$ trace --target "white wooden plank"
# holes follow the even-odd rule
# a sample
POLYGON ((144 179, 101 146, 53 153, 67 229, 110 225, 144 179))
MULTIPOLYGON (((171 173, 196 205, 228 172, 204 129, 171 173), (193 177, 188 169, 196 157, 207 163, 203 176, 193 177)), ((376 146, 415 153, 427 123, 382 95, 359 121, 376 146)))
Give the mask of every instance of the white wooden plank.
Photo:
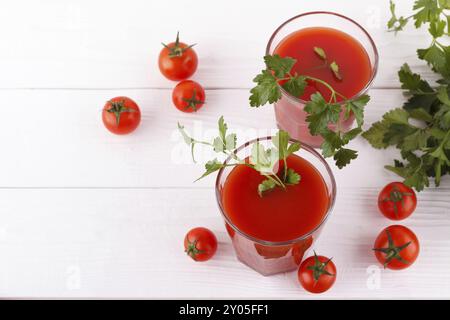
MULTIPOLYGON (((297 281, 295 272, 268 277, 264 277, 249 269, 237 261, 216 206, 213 189, 184 190, 1 190, 0 254, 3 260, 0 266, 0 297, 37 297, 166 297, 301 298, 317 298, 302 290, 297 281), (219 238, 219 249, 217 255, 207 263, 196 263, 185 256, 182 247, 183 234, 190 228, 201 225, 211 228, 219 238)), ((450 207, 448 200, 449 187, 434 191, 428 190, 420 194, 417 211, 403 223, 416 232, 421 242, 421 253, 416 263, 407 270, 395 272, 379 268, 371 250, 375 237, 389 222, 377 212, 376 199, 379 186, 368 182, 366 188, 340 188, 336 207, 315 248, 319 252, 333 257, 338 269, 338 279, 334 288, 320 298, 424 298, 450 298, 450 276, 447 271, 450 263, 450 207), (369 280, 368 268, 374 268, 379 275, 379 289, 366 285, 369 280)))
MULTIPOLYGON (((198 165, 192 162, 189 149, 182 140, 176 129, 177 121, 181 122, 197 137, 209 138, 216 133, 216 120, 223 114, 231 129, 237 131, 240 144, 257 136, 270 135, 276 127, 274 115, 271 105, 256 110, 247 106, 248 90, 207 90, 207 105, 196 114, 184 114, 171 105, 170 90, 66 90, 0 90, 0 101, 7 101, 7 107, 3 108, 0 132, 3 155, 0 170, 0 187, 117 187, 204 187, 212 185, 214 177, 196 183, 192 183, 203 171, 202 161, 209 160, 212 155, 199 148, 198 165), (101 110, 105 101, 117 95, 127 95, 136 100, 141 107, 143 116, 141 125, 133 134, 126 136, 114 136, 102 126, 101 110)), ((350 166, 342 170, 334 170, 339 183, 346 186, 366 186, 369 172, 372 183, 378 183, 391 174, 383 170, 382 164, 391 163, 396 150, 380 151, 372 149, 361 137, 352 145, 360 151, 360 157, 350 166)), ((371 90, 372 100, 367 109, 367 125, 378 120, 387 109, 401 105, 403 98, 400 90, 371 90)))
MULTIPOLYGON (((251 80, 262 67, 262 59, 267 41, 276 27, 289 18, 299 13, 316 10, 326 10, 339 12, 355 19, 368 29, 379 47, 380 55, 380 71, 374 86, 380 88, 399 87, 396 72, 404 62, 410 63, 413 68, 430 77, 430 70, 416 59, 415 49, 419 47, 426 47, 430 42, 425 30, 417 31, 411 28, 395 37, 393 33, 387 33, 385 25, 389 17, 388 1, 371 0, 363 1, 344 0, 340 1, 300 1, 280 0, 275 4, 271 1, 210 1, 204 0, 193 2, 130 0, 125 3, 105 0, 87 1, 72 0, 68 1, 44 0, 38 2, 31 1, 1 1, 0 6, 0 28, 2 36, 0 55, 0 69, 4 76, 0 80, 0 88, 170 88, 174 85, 161 76, 157 67, 157 57, 161 48, 161 42, 170 42, 179 29, 185 41, 198 43, 196 48, 200 58, 200 67, 194 78, 209 88, 247 88, 252 85, 251 80)), ((397 0, 398 12, 407 15, 411 12, 413 0, 397 0)))

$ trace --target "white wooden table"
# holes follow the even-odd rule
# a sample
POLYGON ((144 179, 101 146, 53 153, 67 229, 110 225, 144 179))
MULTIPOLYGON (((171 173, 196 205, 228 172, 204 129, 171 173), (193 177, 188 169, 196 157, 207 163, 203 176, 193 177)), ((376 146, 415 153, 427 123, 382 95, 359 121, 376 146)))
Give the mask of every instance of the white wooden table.
MULTIPOLYGON (((155 1, 57 0, 27 1, 1 1, 0 8, 0 142, 0 297, 7 297, 284 298, 312 298, 297 283, 295 272, 263 278, 236 260, 216 205, 212 177, 193 184, 203 167, 191 163, 187 149, 175 130, 177 120, 203 134, 215 128, 217 118, 223 114, 232 129, 245 130, 244 138, 275 128, 273 109, 268 106, 258 110, 250 109, 247 102, 252 78, 261 68, 266 43, 273 30, 285 20, 301 12, 316 10, 336 11, 354 18, 369 30, 380 50, 380 69, 371 94, 372 100, 367 110, 366 128, 387 110, 401 105, 403 100, 396 73, 401 64, 408 62, 414 70, 433 78, 427 67, 416 58, 415 49, 428 45, 429 39, 425 30, 417 31, 411 28, 396 37, 384 29, 389 15, 387 1, 278 0, 276 9, 273 1, 155 1), (194 79, 205 85, 208 105, 196 114, 182 114, 171 105, 171 90, 175 84, 162 77, 156 65, 161 43, 173 40, 178 29, 186 42, 196 42, 200 63, 194 79), (106 131, 101 121, 101 109, 105 101, 117 95, 129 95, 141 106, 143 118, 137 132, 127 136, 115 136, 106 131), (217 235, 220 243, 216 257, 207 263, 194 263, 183 254, 182 241, 186 231, 195 226, 209 226, 217 235)), ((345 170, 334 169, 338 184, 337 205, 314 249, 333 258, 340 272, 335 287, 320 298, 450 298, 450 182, 445 178, 442 188, 420 192, 417 211, 404 224, 413 229, 420 238, 422 250, 416 263, 406 271, 396 272, 380 269, 371 251, 372 244, 379 231, 391 223, 377 212, 376 197, 381 187, 398 178, 382 169, 396 154, 395 150, 376 151, 360 138, 353 145, 360 153, 358 160, 345 170)), ((407 14, 413 1, 398 0, 398 10, 407 14)))

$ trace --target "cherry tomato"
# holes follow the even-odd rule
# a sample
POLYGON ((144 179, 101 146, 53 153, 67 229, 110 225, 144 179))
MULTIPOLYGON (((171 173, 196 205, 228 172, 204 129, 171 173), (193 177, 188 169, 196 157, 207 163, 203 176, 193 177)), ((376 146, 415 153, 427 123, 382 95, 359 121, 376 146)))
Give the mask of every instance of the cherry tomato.
POLYGON ((177 33, 176 41, 167 45, 163 44, 164 48, 160 51, 158 62, 161 73, 170 80, 177 81, 186 79, 192 76, 196 71, 198 64, 198 58, 196 52, 191 48, 195 45, 188 45, 179 41, 179 33, 177 33))
POLYGON ((172 100, 175 107, 181 111, 189 113, 196 111, 204 105, 205 101, 205 92, 202 86, 196 82, 191 80, 184 80, 177 84, 172 93, 172 100))
POLYGON ((217 249, 217 240, 213 232, 206 228, 201 227, 197 227, 189 231, 186 235, 184 241, 184 245, 185 251, 193 260, 198 261, 206 261, 210 259, 215 253, 217 249))
POLYGON ((397 270, 404 269, 412 265, 418 256, 419 252, 419 241, 415 234, 409 228, 399 225, 392 225, 382 230, 376 239, 373 250, 378 261, 386 268, 397 270))
POLYGON ((416 208, 417 200, 414 190, 400 182, 392 182, 385 186, 381 191, 378 198, 378 205, 379 209, 383 215, 392 220, 402 220, 410 216, 415 209, 416 208))
POLYGON ((314 251, 314 255, 308 258, 302 262, 298 270, 298 279, 303 288, 308 291, 312 293, 321 293, 326 291, 332 287, 336 279, 337 271, 334 263, 329 258, 322 256, 318 256, 314 251))
POLYGON ((102 113, 102 119, 105 126, 110 132, 117 134, 127 134, 135 130, 138 126, 140 122, 141 118, 141 113, 139 108, 137 104, 131 99, 127 97, 115 97, 107 102, 104 107, 102 113))

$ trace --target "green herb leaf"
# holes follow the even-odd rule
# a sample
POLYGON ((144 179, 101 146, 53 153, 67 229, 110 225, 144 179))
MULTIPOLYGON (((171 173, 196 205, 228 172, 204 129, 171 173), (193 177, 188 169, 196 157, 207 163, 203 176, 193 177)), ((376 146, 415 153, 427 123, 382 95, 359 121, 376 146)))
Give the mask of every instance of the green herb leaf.
POLYGON ((426 49, 418 49, 417 52, 419 58, 426 61, 428 64, 432 66, 434 71, 439 72, 445 68, 446 64, 446 59, 445 54, 436 44, 432 44, 431 46, 426 49))
POLYGON ((283 58, 277 54, 274 55, 265 55, 264 59, 267 69, 273 71, 275 76, 278 78, 282 78, 291 71, 292 67, 296 64, 296 60, 290 57, 283 57, 283 58))
MULTIPOLYGON (((450 47, 442 44, 438 39, 449 34, 450 28, 450 20, 444 11, 450 7, 450 0, 416 0, 413 9, 415 13, 411 16, 415 21, 416 29, 428 23, 428 31, 432 39, 430 46, 424 49, 417 49, 418 58, 427 62, 431 69, 442 77, 437 82, 440 86, 435 89, 418 74, 412 72, 407 64, 403 65, 398 74, 402 87, 410 96, 401 109, 395 109, 385 114, 382 120, 373 124, 369 130, 362 134, 375 148, 385 148, 392 145, 399 149, 402 157, 402 161, 395 160, 393 166, 386 166, 386 168, 404 178, 404 183, 420 191, 429 186, 429 178, 433 176, 436 187, 440 184, 442 176, 450 173, 450 97, 450 47), (409 119, 416 120, 410 123, 409 119)), ((392 1, 390 6, 392 17, 388 24, 389 29, 395 29, 399 22, 395 14, 395 5, 392 1)), ((402 21, 407 22, 408 18, 402 21)))
POLYGON ((324 49, 323 49, 319 47, 314 47, 313 49, 314 51, 317 55, 321 59, 325 61, 327 60, 327 57, 325 52, 324 49))
POLYGON ((407 19, 402 16, 397 18, 395 10, 395 3, 391 0, 390 1, 390 7, 391 17, 387 24, 389 31, 393 31, 397 33, 399 31, 403 30, 403 29, 406 25, 408 21, 408 19, 407 19))
POLYGON ((358 127, 362 126, 364 122, 364 108, 368 103, 370 101, 370 97, 367 95, 363 95, 358 98, 354 100, 349 101, 346 105, 346 116, 347 120, 350 115, 350 113, 353 113, 357 122, 358 127))
POLYGON ((429 32, 434 38, 438 38, 443 36, 445 32, 446 25, 446 21, 442 20, 437 20, 430 22, 429 32))
POLYGON ((298 142, 290 143, 290 138, 287 132, 280 130, 272 140, 274 147, 266 149, 261 143, 257 142, 253 144, 249 161, 245 159, 240 159, 238 155, 235 151, 237 137, 235 133, 227 133, 228 127, 222 116, 218 121, 218 127, 219 135, 210 142, 197 140, 189 136, 182 125, 178 123, 178 128, 182 135, 185 142, 191 146, 192 154, 194 158, 194 147, 197 143, 212 147, 215 152, 227 156, 229 160, 225 163, 221 162, 216 158, 205 163, 205 173, 196 180, 196 181, 227 166, 246 165, 257 171, 268 179, 258 187, 258 193, 262 196, 262 192, 273 189, 276 185, 285 189, 287 185, 295 184, 300 181, 300 177, 293 169, 288 168, 286 158, 293 153, 300 149, 300 145, 298 142), (278 175, 278 168, 280 160, 284 160, 284 165, 285 174, 282 180, 278 175))
POLYGON ((438 1, 434 0, 416 0, 414 5, 413 10, 419 10, 414 16, 415 24, 416 28, 420 28, 422 24, 435 20, 439 19, 439 16, 442 11, 438 5, 438 1))
POLYGON ((373 147, 379 149, 384 149, 388 147, 388 143, 385 142, 384 138, 389 128, 389 124, 387 122, 383 121, 379 121, 379 122, 374 123, 369 130, 365 131, 362 135, 372 146, 373 147))
POLYGON ((292 169, 290 167, 287 171, 287 175, 285 181, 286 184, 290 185, 294 185, 299 183, 301 179, 301 176, 296 172, 292 169))
POLYGON ((308 126, 312 135, 317 135, 326 132, 330 123, 335 123, 339 120, 339 116, 341 109, 340 104, 329 104, 326 102, 321 94, 317 92, 311 95, 311 99, 305 106, 304 110, 309 114, 306 119, 309 124, 308 126))
POLYGON ((334 156, 334 160, 336 161, 336 165, 341 169, 345 166, 351 162, 351 160, 356 159, 357 157, 357 151, 349 149, 341 148, 336 152, 334 156))
POLYGON ((275 174, 275 167, 277 166, 280 159, 278 152, 274 149, 270 148, 266 150, 261 143, 258 142, 253 144, 252 150, 251 152, 250 161, 253 165, 255 169, 263 174, 275 174))
POLYGON ((340 75, 339 66, 334 60, 330 65, 330 68, 334 75, 338 80, 343 80, 343 78, 341 74, 340 75))
POLYGON ((293 76, 282 85, 283 88, 293 96, 298 97, 299 97, 303 94, 304 90, 307 85, 306 78, 303 76, 293 76))
POLYGON ((269 70, 264 70, 258 75, 257 75, 253 81, 258 85, 251 89, 250 101, 250 106, 254 107, 258 107, 266 104, 267 103, 273 103, 277 101, 281 98, 281 92, 278 86, 276 78, 273 75, 269 70))
POLYGON ((215 159, 212 160, 207 162, 205 165, 205 173, 196 180, 197 181, 207 176, 212 173, 217 171, 221 169, 224 165, 215 158, 215 159))
POLYGON ((275 182, 273 180, 267 179, 266 179, 258 185, 258 193, 260 197, 262 197, 264 192, 266 192, 272 190, 277 186, 275 182))
POLYGON ((398 73, 399 79, 402 85, 401 88, 408 90, 412 94, 420 94, 434 92, 430 85, 426 81, 421 79, 420 75, 412 72, 408 64, 405 63, 401 68, 398 73))
MULTIPOLYGON (((250 96, 249 98, 251 107, 258 107, 268 103, 273 103, 278 101, 282 96, 280 86, 290 94, 295 97, 301 97, 309 81, 323 84, 331 93, 329 101, 325 101, 322 95, 318 92, 311 95, 310 100, 306 104, 304 110, 308 114, 306 118, 311 135, 320 135, 325 139, 323 155, 331 157, 335 155, 336 152, 359 134, 363 123, 364 106, 369 102, 369 96, 363 95, 356 100, 341 104, 337 97, 346 99, 345 97, 334 90, 332 86, 322 80, 305 75, 292 74, 292 69, 296 63, 295 59, 288 57, 281 57, 278 55, 268 55, 264 57, 266 68, 252 80, 257 84, 250 91, 250 96), (357 121, 358 129, 346 135, 340 128, 338 123, 340 115, 345 110, 348 119, 350 114, 354 114, 357 121), (336 128, 337 133, 336 135, 329 133, 329 126, 336 128), (328 139, 336 139, 336 141, 325 141, 328 139)), ((338 64, 334 61, 330 64, 326 61, 327 56, 324 50, 319 47, 314 47, 315 54, 325 61, 325 67, 329 67, 337 79, 343 80, 338 64)), ((284 177, 288 174, 285 172, 284 177)))
POLYGON ((220 138, 223 140, 221 141, 225 141, 225 137, 227 132, 228 127, 224 120, 223 116, 221 116, 218 121, 218 123, 220 138))

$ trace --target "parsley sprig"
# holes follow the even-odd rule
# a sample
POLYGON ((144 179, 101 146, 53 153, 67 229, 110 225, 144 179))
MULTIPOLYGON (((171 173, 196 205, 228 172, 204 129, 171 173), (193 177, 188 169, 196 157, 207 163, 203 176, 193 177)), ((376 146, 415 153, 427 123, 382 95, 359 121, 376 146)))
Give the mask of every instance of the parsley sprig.
POLYGON ((203 141, 195 139, 189 136, 182 125, 178 123, 178 128, 182 135, 185 142, 191 147, 192 156, 195 163, 194 151, 195 146, 199 144, 210 146, 216 153, 228 157, 232 160, 228 162, 222 162, 215 158, 205 163, 205 171, 196 181, 221 169, 230 166, 245 165, 259 172, 265 179, 258 186, 258 194, 262 197, 264 193, 279 187, 285 189, 290 185, 294 185, 299 183, 301 179, 300 175, 291 168, 288 167, 287 158, 300 149, 300 143, 296 142, 290 144, 290 138, 287 132, 279 130, 275 137, 272 138, 273 147, 269 148, 265 148, 261 143, 257 142, 253 144, 250 157, 247 159, 241 159, 235 151, 237 138, 235 133, 227 133, 228 127, 223 117, 220 117, 218 124, 219 135, 211 141, 203 141), (280 160, 283 162, 283 169, 281 173, 278 172, 280 160))
POLYGON ((431 45, 427 48, 417 50, 418 58, 426 61, 431 68, 440 78, 434 86, 422 79, 420 75, 412 72, 409 66, 405 63, 398 72, 399 79, 409 98, 401 108, 394 109, 384 114, 381 120, 373 124, 369 130, 363 133, 363 137, 367 139, 373 147, 380 149, 395 145, 400 151, 402 160, 395 160, 393 165, 386 166, 387 169, 403 177, 405 184, 420 191, 429 186, 429 177, 434 178, 435 185, 439 186, 443 175, 450 173, 450 47, 440 44, 438 38, 449 35, 450 20, 443 10, 450 8, 450 1, 438 0, 417 0, 413 8, 416 12, 408 18, 397 18, 395 14, 395 4, 391 2, 392 19, 387 23, 389 30, 401 31, 410 19, 414 19, 416 28, 428 23, 429 32, 432 37, 431 45))
MULTIPOLYGON (((364 108, 371 98, 367 95, 363 95, 353 100, 349 100, 337 91, 328 83, 315 77, 292 73, 292 69, 297 60, 290 57, 282 57, 276 55, 267 55, 263 58, 267 69, 261 71, 254 79, 256 86, 250 90, 250 106, 259 107, 268 103, 274 103, 281 99, 281 87, 294 97, 301 97, 309 81, 319 83, 325 86, 330 92, 330 97, 328 101, 318 92, 312 94, 304 109, 308 115, 306 119, 311 134, 323 136, 322 152, 325 157, 333 157, 337 166, 341 169, 357 157, 357 151, 344 147, 361 133, 364 119, 364 108), (340 126, 340 115, 343 111, 345 121, 353 113, 357 123, 357 127, 348 132, 344 132, 340 126), (330 130, 330 125, 335 128, 330 130)), ((329 66, 334 75, 342 80, 338 65, 334 60, 329 66)), ((321 48, 315 47, 314 51, 323 61, 327 59, 325 51, 321 48)))

